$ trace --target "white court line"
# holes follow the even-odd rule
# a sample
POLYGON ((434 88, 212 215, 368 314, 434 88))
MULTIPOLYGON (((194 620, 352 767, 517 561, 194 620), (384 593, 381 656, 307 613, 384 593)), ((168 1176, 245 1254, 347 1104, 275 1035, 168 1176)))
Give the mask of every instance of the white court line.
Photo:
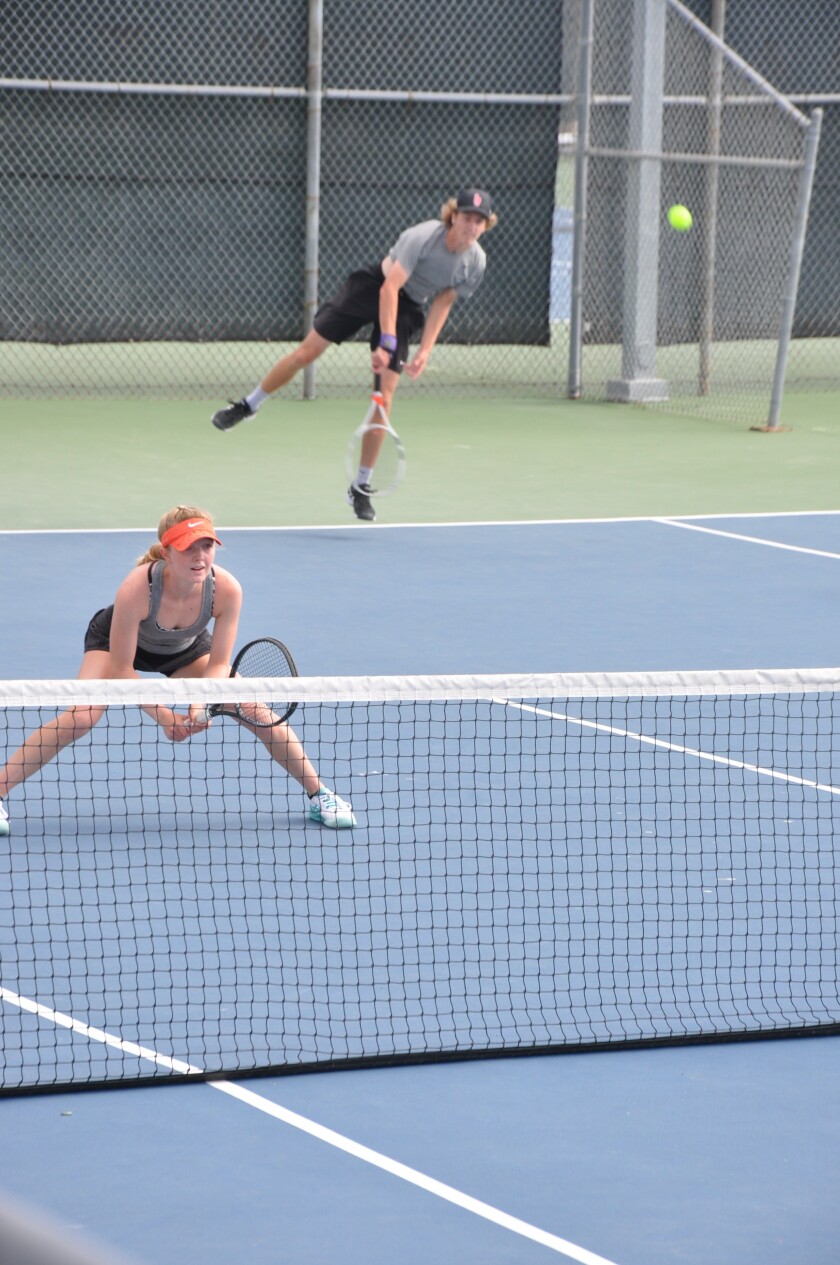
POLYGON ((215 1088, 328 1144, 387 1172, 469 1212, 550 1249, 584 1265, 615 1265, 603 1257, 519 1219, 420 1172, 267 1100, 238 1085, 225 1082, 208 1082, 215 1088))
MULTIPOLYGON (((648 516, 630 516, 577 519, 499 520, 456 520, 437 522, 399 522, 302 524, 281 526, 216 525, 219 533, 289 533, 380 532, 412 530, 431 530, 461 528, 492 528, 602 525, 648 523, 658 521, 648 516)), ((74 528, 0 529, 0 536, 93 535, 156 535, 157 526, 143 528, 74 528)), ((728 519, 734 515, 725 515, 728 519)))
POLYGON ((737 760, 710 752, 683 746, 637 732, 618 728, 601 722, 588 721, 579 717, 506 699, 492 699, 494 703, 556 720, 627 739, 675 753, 753 773, 790 784, 809 788, 834 795, 840 795, 840 788, 830 784, 824 784, 770 768, 737 760))
MULTIPOLYGON (((222 1080, 208 1080, 207 1086, 270 1116, 362 1161, 378 1168, 456 1206, 584 1265, 616 1265, 612 1261, 519 1219, 440 1181, 277 1104, 237 1084, 222 1080)), ((201 1075, 201 1069, 98 1029, 0 986, 0 1000, 78 1034, 177 1073, 201 1075)))
POLYGON ((762 545, 767 547, 796 552, 835 559, 840 559, 840 554, 808 547, 794 545, 705 526, 672 518, 657 518, 650 520, 661 524, 723 537, 734 540, 762 545))
MULTIPOLYGON (((835 517, 840 515, 840 510, 728 512, 723 513, 658 516, 647 515, 527 520, 456 520, 432 523, 425 522, 407 523, 334 523, 275 526, 245 525, 217 525, 219 531, 232 532, 279 533, 340 531, 361 532, 427 529, 483 527, 521 527, 611 525, 654 523, 691 527, 693 520, 817 517, 835 517)), ((78 535, 93 535, 156 534, 157 525, 144 527, 120 528, 81 528, 77 527, 0 529, 0 536, 78 535)), ((759 543, 768 543, 759 539, 759 543)))
MULTIPOLYGON (((646 523, 657 521, 649 516, 630 516, 626 517, 600 517, 581 519, 497 520, 456 520, 437 522, 400 522, 303 524, 279 526, 241 525, 216 525, 220 533, 240 533, 353 532, 373 532, 427 529, 432 530, 458 528, 494 528, 599 525, 646 523)), ((157 526, 142 528, 48 528, 0 529, 0 536, 78 535, 156 535, 157 526)))

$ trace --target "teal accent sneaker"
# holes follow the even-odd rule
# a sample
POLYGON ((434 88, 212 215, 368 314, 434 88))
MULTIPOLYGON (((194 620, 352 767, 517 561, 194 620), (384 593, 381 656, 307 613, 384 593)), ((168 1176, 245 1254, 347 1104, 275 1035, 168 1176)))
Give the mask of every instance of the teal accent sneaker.
POLYGON ((7 811, 2 800, 0 800, 0 836, 8 836, 10 832, 10 825, 7 811))
POLYGON ((342 829, 355 827, 357 823, 350 804, 325 787, 321 787, 317 793, 310 798, 309 819, 331 829, 342 829))

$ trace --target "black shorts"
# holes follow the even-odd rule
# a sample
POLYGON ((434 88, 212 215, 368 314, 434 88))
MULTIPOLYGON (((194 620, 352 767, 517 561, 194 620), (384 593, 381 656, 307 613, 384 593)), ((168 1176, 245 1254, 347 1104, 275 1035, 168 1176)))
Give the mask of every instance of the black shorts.
MULTIPOLYGON (((384 280, 381 264, 372 264, 352 272, 338 292, 318 309, 313 322, 316 332, 331 343, 339 344, 354 336, 364 325, 373 324, 370 340, 371 351, 379 346, 380 329, 379 320, 379 293, 384 280)), ((410 340, 423 328, 425 317, 422 307, 401 291, 399 295, 396 336, 397 348, 391 356, 390 368, 397 373, 401 372, 403 363, 408 360, 410 340)))
MULTIPOLYGON (((210 653, 211 643, 210 636, 205 629, 190 646, 173 654, 158 654, 145 651, 137 647, 133 666, 136 671, 159 673, 169 677, 177 670, 210 653)), ((84 650, 110 651, 110 632, 114 607, 110 606, 97 612, 91 620, 86 631, 84 642, 84 650)))

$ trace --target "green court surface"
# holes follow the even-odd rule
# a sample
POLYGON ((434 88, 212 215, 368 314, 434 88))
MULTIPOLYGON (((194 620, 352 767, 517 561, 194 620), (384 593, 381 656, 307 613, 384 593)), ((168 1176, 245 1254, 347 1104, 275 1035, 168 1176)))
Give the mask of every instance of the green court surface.
MULTIPOLYGON (((746 424, 691 419, 622 405, 540 399, 412 398, 406 392, 392 418, 405 442, 409 461, 406 481, 395 495, 379 500, 380 523, 486 521, 840 509, 840 410, 836 393, 792 394, 785 398, 782 432, 768 434, 750 430, 746 424)), ((4 399, 0 404, 1 497, 0 529, 149 527, 171 503, 196 503, 211 509, 220 525, 344 525, 355 521, 345 501, 344 447, 367 409, 364 396, 350 399, 283 400, 264 406, 257 419, 223 435, 209 421, 220 400, 4 399)))

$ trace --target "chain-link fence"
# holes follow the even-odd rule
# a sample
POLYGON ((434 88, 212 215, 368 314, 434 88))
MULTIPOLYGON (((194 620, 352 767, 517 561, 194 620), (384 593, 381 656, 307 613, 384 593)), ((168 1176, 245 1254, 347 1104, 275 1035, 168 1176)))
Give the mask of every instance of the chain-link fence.
MULTIPOLYGON (((289 342, 303 336, 314 305, 306 289, 315 273, 319 298, 327 298, 353 267, 383 257, 405 227, 438 216, 442 205, 463 184, 491 189, 500 223, 485 239, 489 262, 486 281, 471 302, 455 305, 424 387, 461 382, 558 391, 564 366, 551 347, 550 294, 559 79, 563 62, 561 8, 552 0, 529 0, 534 22, 519 22, 516 0, 487 0, 479 22, 453 23, 449 0, 425 0, 421 13, 399 5, 386 19, 371 0, 297 0, 244 0, 228 18, 214 0, 192 0, 174 7, 151 0, 85 1, 68 9, 11 0, 3 35, 2 154, 4 217, 0 338, 6 340, 2 390, 213 395, 252 386, 289 342)), ((367 377, 366 358, 349 346, 318 365, 317 390, 357 388, 367 377)))
POLYGON ((810 340, 787 358, 821 116, 809 119, 675 0, 663 4, 600 0, 581 9, 591 31, 591 59, 582 69, 577 124, 586 134, 576 169, 586 197, 578 201, 580 299, 572 323, 573 386, 587 397, 640 402, 685 414, 778 424, 782 368, 800 385, 822 375, 840 389, 835 340, 810 340), (689 232, 671 228, 665 213, 674 204, 686 205, 694 217, 689 232))
MULTIPOLYGON (((818 159, 798 297, 794 331, 797 338, 837 337, 840 320, 840 104, 840 6, 831 0, 819 4, 808 0, 742 0, 722 6, 720 24, 726 41, 799 109, 807 114, 818 108, 823 111, 818 159)), ((708 23, 705 7, 697 1, 697 15, 708 23)))
MULTIPOLYGON (((456 306, 426 372, 411 390, 565 395, 570 383, 570 319, 577 301, 583 314, 578 372, 583 396, 607 396, 638 375, 627 347, 653 358, 649 376, 666 384, 670 409, 763 421, 782 321, 808 118, 820 90, 826 109, 786 385, 838 388, 837 143, 836 58, 840 8, 777 0, 740 4, 722 32, 765 78, 797 99, 791 108, 693 27, 669 0, 659 143, 671 156, 661 163, 654 254, 638 208, 650 205, 651 191, 631 188, 644 163, 628 158, 632 138, 657 139, 633 106, 633 46, 628 36, 633 8, 658 8, 662 0, 595 0, 589 147, 586 218, 575 217, 575 169, 581 174, 579 73, 587 0, 529 0, 525 23, 520 0, 488 0, 471 20, 453 24, 449 0, 429 0, 383 13, 368 0, 244 0, 223 10, 214 0, 112 0, 56 7, 47 0, 7 0, 0 38, 0 339, 3 343, 0 393, 223 396, 250 388, 307 327, 316 297, 327 298, 351 268, 385 254, 404 226, 439 214, 440 204, 463 183, 492 189, 500 222, 485 238, 487 277, 474 299, 456 306), (657 273, 653 346, 625 337, 650 286, 651 269, 657 273), (668 230, 662 214, 672 200, 691 206, 696 222, 688 234, 668 230), (575 230, 586 247, 577 295, 572 271, 575 230), (815 39, 823 60, 807 58, 815 39)), ((367 372, 359 347, 334 348, 317 366, 317 393, 357 391, 367 372)), ((693 0, 697 18, 722 27, 722 0, 693 0)))

